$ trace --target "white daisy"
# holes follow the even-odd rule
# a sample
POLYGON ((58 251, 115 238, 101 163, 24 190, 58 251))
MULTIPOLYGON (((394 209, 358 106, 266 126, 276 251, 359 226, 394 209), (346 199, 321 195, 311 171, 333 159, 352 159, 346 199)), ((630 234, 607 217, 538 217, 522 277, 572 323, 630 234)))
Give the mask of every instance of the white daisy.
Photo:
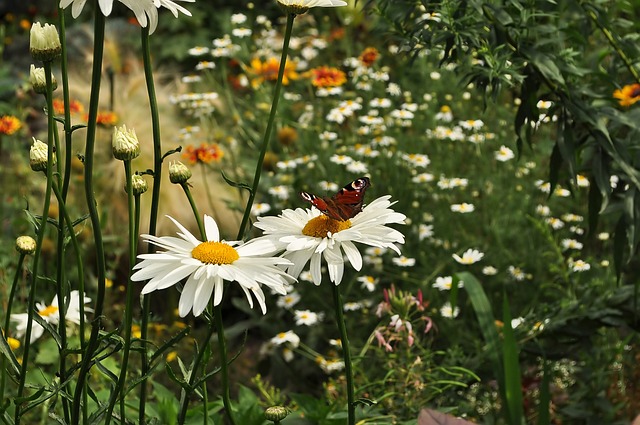
POLYGON ((294 310, 295 320, 295 324, 299 326, 303 325, 310 326, 317 324, 318 322, 322 320, 322 313, 316 313, 309 310, 294 310))
POLYGON ((502 145, 499 150, 494 153, 494 155, 495 159, 499 161, 504 162, 508 161, 514 158, 515 156, 514 152, 509 148, 503 145, 502 145))
POLYGON ((278 217, 259 217, 255 226, 263 230, 265 235, 255 241, 266 239, 276 246, 278 251, 284 251, 283 257, 291 260, 294 264, 287 267, 287 273, 296 278, 309 262, 313 281, 317 286, 322 282, 321 261, 323 256, 327 263, 330 280, 337 285, 341 282, 344 271, 344 254, 355 270, 361 270, 363 263, 363 259, 355 244, 359 243, 380 248, 390 248, 400 255, 400 249, 395 245, 404 243, 404 236, 398 231, 387 226, 387 224, 403 224, 406 216, 389 208, 392 204, 388 195, 374 200, 350 220, 342 221, 333 220, 316 209, 286 209, 278 217))
POLYGON ((315 7, 334 7, 345 6, 348 4, 342 0, 278 0, 278 3, 291 13, 301 14, 305 12, 309 9, 315 7))
POLYGON ((247 297, 250 306, 253 307, 252 293, 256 297, 263 313, 266 313, 265 296, 261 288, 262 283, 275 292, 283 295, 287 293, 285 287, 290 279, 278 266, 292 266, 287 259, 264 256, 273 250, 273 244, 269 240, 253 241, 246 243, 220 241, 219 229, 213 218, 205 214, 204 221, 206 241, 202 242, 195 237, 177 221, 169 217, 180 230, 177 234, 180 238, 168 236, 160 237, 149 235, 142 235, 145 240, 166 250, 156 253, 138 255, 143 261, 134 266, 135 273, 130 278, 134 281, 150 280, 142 290, 143 294, 170 287, 187 277, 179 302, 179 315, 184 318, 192 309, 194 315, 198 316, 205 310, 212 295, 214 306, 219 305, 223 297, 224 281, 237 281, 247 297))
POLYGON ((442 317, 449 318, 454 318, 458 316, 460 311, 459 307, 452 308, 450 302, 446 302, 440 309, 440 313, 442 317))
POLYGON ((474 264, 482 259, 485 254, 475 249, 469 249, 464 252, 462 258, 456 254, 451 255, 458 263, 466 265, 474 264))
POLYGON ((474 211, 475 209, 474 205, 469 203, 464 203, 460 204, 451 204, 450 208, 452 212, 465 213, 470 213, 474 211))
MULTIPOLYGON (((449 290, 452 288, 453 284, 453 277, 451 276, 439 276, 438 278, 437 276, 435 283, 432 284, 432 288, 433 287, 441 291, 449 290)), ((464 287, 464 283, 462 281, 458 281, 457 285, 458 289, 464 287)))
MULTIPOLYGON (((36 309, 39 315, 48 323, 55 325, 59 324, 60 317, 59 312, 59 306, 57 294, 53 299, 50 305, 40 303, 36 303, 36 309)), ((80 300, 79 291, 75 290, 70 292, 69 299, 66 304, 67 310, 65 316, 65 320, 72 323, 79 324, 81 319, 80 312, 80 300)), ((11 314, 11 321, 16 323, 15 337, 22 338, 25 334, 28 321, 28 313, 19 313, 17 314, 11 314)), ((33 342, 42 336, 44 329, 39 323, 34 321, 32 327, 30 342, 33 342)), ((84 296, 84 304, 91 302, 91 298, 84 296)), ((94 310, 87 307, 85 311, 89 312, 94 310)))
POLYGON ((379 280, 369 275, 364 275, 366 276, 361 276, 356 279, 360 282, 361 282, 361 287, 369 292, 373 292, 375 290, 379 280))
POLYGON ((299 346, 300 340, 299 336, 292 331, 290 329, 289 331, 280 333, 273 337, 270 341, 272 344, 277 346, 281 345, 286 344, 293 348, 297 348, 299 346))
MULTIPOLYGON (((158 9, 163 7, 169 9, 177 19, 179 11, 188 16, 192 16, 189 11, 172 0, 117 0, 133 12, 142 28, 149 25, 150 33, 154 32, 157 26, 158 18, 158 9)), ((82 11, 87 0, 60 0, 59 7, 64 9, 71 5, 73 19, 77 18, 82 11)), ((104 16, 109 16, 113 8, 114 0, 98 0, 99 7, 104 16)), ((195 0, 178 0, 176 1, 195 2, 195 0)))
POLYGON ((295 292, 290 292, 292 293, 279 297, 279 298, 277 302, 277 306, 281 308, 290 309, 298 303, 301 299, 301 297, 299 293, 295 292))

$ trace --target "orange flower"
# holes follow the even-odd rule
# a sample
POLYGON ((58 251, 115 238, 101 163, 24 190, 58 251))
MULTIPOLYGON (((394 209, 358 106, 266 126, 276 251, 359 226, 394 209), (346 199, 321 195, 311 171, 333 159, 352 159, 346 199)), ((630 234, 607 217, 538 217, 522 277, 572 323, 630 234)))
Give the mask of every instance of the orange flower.
POLYGON ((324 66, 320 66, 322 67, 315 68, 310 71, 312 78, 312 82, 313 86, 322 88, 325 87, 335 87, 343 85, 346 81, 346 74, 342 71, 336 68, 332 67, 324 66))
MULTIPOLYGON (((258 58, 251 59, 250 67, 248 70, 249 73, 255 75, 256 77, 252 79, 251 83, 254 88, 266 81, 276 81, 277 79, 280 64, 277 59, 272 57, 263 62, 258 58)), ((285 69, 282 82, 286 86, 290 80, 295 80, 299 78, 299 76, 295 70, 296 66, 295 62, 287 61, 285 65, 285 69)))
POLYGON ((359 59, 365 66, 370 66, 378 59, 379 55, 379 53, 377 49, 373 47, 368 47, 360 54, 359 59))
MULTIPOLYGON (((118 118, 117 114, 111 111, 105 112, 98 112, 96 121, 98 125, 107 126, 113 126, 117 124, 118 118)), ((84 118, 86 122, 88 119, 88 114, 84 114, 84 118)))
MULTIPOLYGON (((56 115, 64 115, 64 101, 61 99, 53 99, 53 105, 54 111, 56 115)), ((75 100, 70 100, 70 113, 76 113, 80 114, 84 112, 84 107, 79 101, 75 100)))
POLYGON ((614 98, 619 99, 619 104, 626 107, 630 106, 640 100, 640 84, 635 84, 627 85, 614 91, 613 96, 614 98))
POLYGON ((218 144, 212 143, 213 144, 202 143, 197 149, 193 146, 188 146, 182 156, 192 164, 198 163, 198 162, 206 164, 213 162, 219 162, 222 158, 224 156, 224 152, 220 148, 218 144))
POLYGON ((22 126, 21 121, 17 117, 10 115, 0 117, 0 134, 12 135, 19 130, 22 126))

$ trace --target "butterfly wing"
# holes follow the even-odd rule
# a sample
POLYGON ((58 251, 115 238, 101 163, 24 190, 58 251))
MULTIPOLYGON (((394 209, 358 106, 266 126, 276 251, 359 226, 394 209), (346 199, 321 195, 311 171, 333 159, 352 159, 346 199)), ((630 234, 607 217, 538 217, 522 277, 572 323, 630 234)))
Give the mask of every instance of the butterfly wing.
POLYGON ((362 177, 355 180, 344 187, 335 195, 330 200, 330 209, 336 217, 331 217, 344 221, 352 218, 362 210, 365 192, 370 185, 370 179, 366 177, 362 177))
POLYGON ((300 193, 301 197, 320 210, 324 214, 333 219, 339 221, 345 221, 351 219, 362 210, 365 191, 370 185, 370 180, 366 177, 362 177, 357 179, 345 186, 337 193, 331 197, 320 198, 315 195, 305 192, 300 193))

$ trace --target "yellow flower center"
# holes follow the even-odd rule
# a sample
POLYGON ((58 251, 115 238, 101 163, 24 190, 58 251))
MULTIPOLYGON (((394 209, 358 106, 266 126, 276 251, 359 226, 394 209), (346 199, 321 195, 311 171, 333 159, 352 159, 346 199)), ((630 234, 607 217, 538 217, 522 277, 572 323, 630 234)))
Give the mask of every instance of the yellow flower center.
POLYGON ((335 220, 323 214, 308 221, 302 230, 302 234, 307 235, 305 236, 324 238, 330 232, 334 234, 351 227, 351 221, 349 220, 341 221, 335 220))
POLYGON ((239 255, 233 247, 223 242, 216 242, 206 241, 208 242, 203 242, 193 249, 191 253, 192 257, 206 264, 230 264, 239 259, 239 255))
POLYGON ((48 306, 38 312, 40 316, 47 317, 45 316, 50 316, 58 312, 58 307, 54 306, 48 306))
POLYGON ((20 341, 11 337, 8 337, 7 340, 9 346, 12 351, 13 351, 17 350, 20 346, 20 341))

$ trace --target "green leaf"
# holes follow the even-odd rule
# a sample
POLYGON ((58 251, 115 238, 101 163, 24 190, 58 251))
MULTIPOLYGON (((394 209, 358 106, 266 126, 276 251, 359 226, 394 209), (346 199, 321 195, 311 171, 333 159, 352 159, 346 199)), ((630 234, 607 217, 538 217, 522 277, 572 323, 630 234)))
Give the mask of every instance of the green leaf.
POLYGON ((246 191, 252 192, 252 187, 245 183, 236 182, 227 177, 223 170, 222 172, 221 170, 221 174, 226 183, 233 187, 248 190, 246 191))
POLYGON ((501 346, 499 336, 495 324, 495 320, 490 303, 479 281, 469 272, 456 273, 456 277, 464 282, 464 287, 469 296, 471 302, 477 317, 481 332, 486 343, 486 351, 496 373, 496 378, 499 382, 500 388, 504 388, 504 371, 500 353, 501 353, 501 346))
POLYGON ((623 214, 618 221, 614 231, 613 250, 614 265, 616 273, 617 280, 619 283, 621 275, 623 264, 625 248, 627 244, 626 235, 627 237, 626 228, 626 221, 623 214))
POLYGON ((549 363, 545 358, 543 362, 542 381, 540 387, 540 391, 538 411, 538 425, 547 425, 551 423, 550 414, 551 392, 550 386, 551 382, 551 372, 549 367, 549 363))

